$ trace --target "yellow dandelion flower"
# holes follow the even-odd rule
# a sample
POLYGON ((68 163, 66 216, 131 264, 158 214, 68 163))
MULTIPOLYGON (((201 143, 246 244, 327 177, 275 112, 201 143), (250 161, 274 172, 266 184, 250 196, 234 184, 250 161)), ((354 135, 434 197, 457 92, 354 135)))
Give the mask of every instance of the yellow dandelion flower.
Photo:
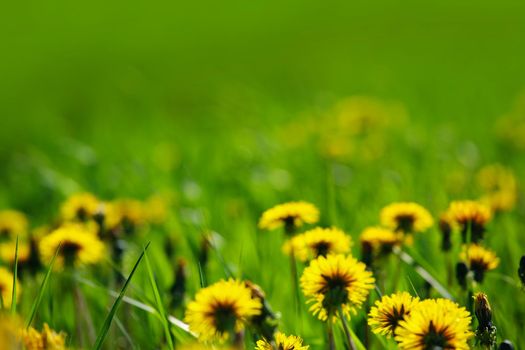
POLYGON ((421 350, 433 349, 437 348, 446 349, 466 350, 470 349, 468 341, 473 335, 470 329, 471 318, 470 314, 466 309, 451 301, 446 299, 428 299, 421 302, 413 308, 409 316, 404 320, 400 321, 396 331, 395 339, 398 343, 400 349, 421 350))
POLYGON ((371 326, 373 333, 385 335, 389 338, 395 334, 395 331, 400 321, 405 320, 412 310, 419 302, 419 298, 413 297, 408 292, 398 292, 389 296, 383 296, 380 300, 376 301, 374 306, 372 307, 368 316, 368 324, 371 326))
POLYGON ((41 332, 39 332, 31 326, 29 329, 23 329, 22 334, 22 339, 26 349, 29 350, 66 350, 65 341, 65 333, 62 332, 58 333, 53 330, 49 327, 47 323, 44 323, 43 328, 41 332))
POLYGON ((27 233, 28 226, 28 222, 26 216, 22 213, 17 211, 11 210, 4 210, 0 212, 0 241, 4 242, 11 240, 15 240, 17 236, 24 237, 27 233))
POLYGON ((100 202, 93 194, 89 193, 79 193, 69 197, 62 205, 60 210, 61 210, 62 219, 67 221, 74 220, 85 221, 92 218, 97 212, 99 210, 100 202))
POLYGON ((385 255, 391 252, 393 247, 400 244, 402 241, 402 234, 398 233, 386 228, 378 227, 368 227, 360 234, 360 241, 363 255, 369 256, 370 263, 373 258, 385 255))
POLYGON ((380 221, 382 225, 396 231, 409 234, 412 233, 425 231, 433 225, 433 219, 430 213, 423 207, 417 203, 409 202, 401 202, 397 203, 393 203, 383 208, 380 213, 380 221))
POLYGON ((269 341, 264 339, 257 341, 255 350, 308 350, 309 346, 303 344, 303 340, 299 337, 293 335, 287 336, 283 333, 277 331, 274 341, 269 341))
POLYGON ((278 205, 265 211, 262 215, 259 222, 259 228, 271 230, 284 226, 288 233, 292 233, 296 228, 301 227, 304 223, 313 224, 319 221, 319 211, 313 204, 302 201, 297 202, 290 202, 278 205))
POLYGON ((293 237, 286 241, 282 248, 284 252, 289 255, 293 252, 294 256, 301 261, 305 261, 330 254, 344 254, 349 252, 352 245, 351 238, 341 230, 337 228, 322 228, 318 227, 293 237))
POLYGON ((131 199, 121 199, 104 205, 105 217, 105 227, 111 230, 121 227, 126 233, 132 233, 139 226, 145 223, 146 217, 146 211, 143 203, 137 200, 131 199))
POLYGON ((474 274, 474 279, 479 282, 482 282, 484 277, 485 272, 493 270, 498 267, 499 263, 499 259, 494 252, 477 244, 471 244, 467 246, 464 246, 462 251, 460 254, 460 259, 467 264, 469 268, 474 274))
MULTIPOLYGON (((4 267, 0 267, 0 295, 2 296, 3 306, 4 308, 8 308, 11 306, 13 289, 13 274, 9 270, 4 267)), ((16 289, 17 299, 20 294, 21 290, 20 283, 17 281, 16 289)))
POLYGON ((252 291, 241 281, 230 279, 226 281, 222 280, 214 284, 200 290, 195 296, 195 300, 189 303, 185 315, 185 321, 189 324, 190 330, 198 334, 200 340, 205 341, 212 340, 225 341, 235 333, 242 331, 250 318, 261 313, 262 305, 260 299, 252 297, 252 291))
MULTIPOLYGON (((0 243, 0 261, 9 264, 13 264, 15 260, 16 242, 7 242, 5 243, 0 243)), ((23 263, 29 260, 30 254, 30 245, 25 242, 19 242, 18 251, 18 259, 19 263, 23 263)))
POLYGON ((70 266, 78 266, 95 264, 102 260, 105 251, 105 247, 103 243, 98 237, 88 230, 82 225, 66 225, 55 230, 41 239, 39 243, 39 251, 43 262, 47 262, 51 260, 60 244, 61 246, 59 254, 55 263, 56 266, 61 267, 65 265, 70 266))
POLYGON ((357 309, 361 307, 362 303, 366 300, 370 290, 374 288, 374 279, 371 272, 366 270, 366 265, 350 256, 338 255, 331 254, 325 257, 321 256, 310 262, 309 266, 304 270, 300 280, 301 287, 305 296, 309 298, 308 303, 313 303, 309 310, 321 320, 325 321, 330 316, 336 319, 336 311, 341 307, 346 317, 350 317, 350 312, 355 314, 357 309))
POLYGON ((482 240, 486 223, 490 221, 493 216, 489 207, 477 201, 464 200, 462 201, 453 201, 447 210, 447 214, 453 221, 460 228, 464 242, 467 242, 467 235, 470 228, 471 233, 471 241, 476 243, 482 240))
POLYGON ((517 179, 511 170, 498 164, 495 164, 486 166, 479 171, 477 175, 477 182, 484 194, 480 199, 481 202, 487 205, 495 212, 507 211, 513 209, 516 205, 518 193, 517 179))

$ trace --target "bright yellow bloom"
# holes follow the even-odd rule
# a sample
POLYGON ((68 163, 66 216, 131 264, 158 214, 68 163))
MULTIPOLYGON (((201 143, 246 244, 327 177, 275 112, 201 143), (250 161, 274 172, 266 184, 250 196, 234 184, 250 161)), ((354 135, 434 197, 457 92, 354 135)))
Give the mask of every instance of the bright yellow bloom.
POLYGON ((275 336, 275 341, 271 342, 267 340, 261 340, 257 341, 255 350, 309 350, 309 345, 303 345, 303 341, 300 337, 292 335, 288 336, 281 332, 277 332, 275 336))
POLYGON ((309 298, 308 302, 313 304, 309 310, 321 320, 326 321, 330 314, 335 322, 337 309, 341 307, 346 317, 350 317, 350 312, 355 314, 357 309, 361 307, 362 303, 366 300, 370 290, 374 288, 374 284, 375 280, 371 272, 366 270, 366 265, 350 256, 338 255, 331 254, 325 257, 321 256, 310 262, 310 264, 304 271, 300 280, 301 287, 305 296, 309 298))
POLYGON ((439 348, 446 349, 466 350, 470 349, 468 341, 473 335, 470 329, 471 318, 470 314, 466 309, 451 301, 446 299, 428 299, 421 302, 413 308, 406 320, 400 321, 396 331, 395 339, 398 343, 400 349, 423 350, 439 348))
POLYGON ((467 234, 470 227, 471 233, 471 240, 476 243, 482 239, 486 223, 490 221, 493 216, 489 207, 477 201, 464 200, 462 201, 453 201, 447 210, 447 214, 460 229, 463 236, 463 241, 467 243, 467 234))
POLYGON ((375 253, 390 252, 393 246, 400 244, 402 240, 402 236, 398 233, 393 232, 392 230, 380 227, 369 227, 362 231, 360 236, 360 240, 362 247, 366 247, 375 253))
POLYGON ((417 203, 409 202, 400 202, 398 203, 393 203, 383 208, 380 214, 380 220, 382 225, 398 232, 409 233, 422 232, 433 226, 433 219, 430 213, 423 207, 417 203))
POLYGON ((66 336, 63 332, 57 333, 49 327, 47 323, 44 323, 43 328, 41 332, 38 332, 35 328, 31 327, 22 331, 22 339, 25 346, 27 350, 66 350, 65 341, 66 336))
POLYGON ((380 300, 376 301, 374 306, 372 307, 368 316, 368 324, 371 326, 373 333, 385 335, 389 338, 395 334, 395 331, 400 321, 405 320, 412 310, 419 302, 419 297, 412 297, 408 292, 398 292, 389 296, 383 296, 380 300))
POLYGON ((346 235, 343 231, 337 228, 322 228, 318 227, 295 236, 286 241, 283 247, 283 251, 289 255, 293 252, 294 256, 301 261, 306 261, 321 256, 325 256, 329 254, 344 254, 349 252, 352 244, 350 236, 346 235))
POLYGON ((190 330, 198 334, 200 340, 205 341, 211 341, 213 340, 224 341, 231 337, 234 333, 242 331, 250 318, 261 313, 262 305, 260 299, 256 298, 252 298, 252 291, 241 281, 230 279, 226 281, 222 280, 197 292, 195 300, 189 303, 185 315, 185 321, 189 324, 190 330))
MULTIPOLYGON (((1 261, 10 265, 14 263, 15 260, 16 242, 7 242, 0 244, 0 261, 1 261)), ((23 242, 19 242, 18 251, 18 260, 20 264, 28 260, 30 255, 30 244, 23 242)))
POLYGON ((65 265, 64 264, 77 266, 96 264, 104 258, 105 248, 103 242, 83 225, 78 225, 70 224, 59 228, 42 238, 39 243, 39 250, 43 262, 46 263, 51 260, 60 244, 61 246, 55 265, 60 267, 65 265))
MULTIPOLYGON (((9 270, 4 267, 0 267, 0 293, 2 297, 3 305, 4 308, 8 308, 11 306, 13 289, 13 274, 9 270)), ((20 284, 17 279, 16 291, 17 297, 19 297, 21 290, 20 284)))
POLYGON ((319 211, 313 204, 302 201, 298 202, 290 202, 278 205, 265 211, 262 215, 259 222, 259 228, 271 230, 284 226, 288 230, 292 230, 301 226, 305 223, 313 224, 319 221, 319 211))
POLYGON ((61 208, 61 213, 63 220, 69 221, 74 220, 85 221, 91 219, 97 212, 99 210, 100 202, 93 194, 89 193, 81 193, 70 196, 62 205, 61 208))
POLYGON ((27 234, 28 222, 26 216, 22 213, 17 211, 11 210, 0 211, 0 241, 16 240, 16 236, 23 237, 27 234))
POLYGON ((494 252, 477 244, 471 244, 467 246, 464 246, 462 251, 460 254, 460 259, 467 264, 470 270, 474 272, 474 277, 477 282, 482 282, 485 272, 492 270, 498 267, 499 263, 499 259, 494 252))

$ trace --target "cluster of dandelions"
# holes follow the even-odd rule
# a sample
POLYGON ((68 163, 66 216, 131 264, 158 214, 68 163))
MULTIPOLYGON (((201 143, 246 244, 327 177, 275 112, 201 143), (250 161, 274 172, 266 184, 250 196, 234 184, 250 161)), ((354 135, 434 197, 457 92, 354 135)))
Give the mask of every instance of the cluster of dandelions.
MULTIPOLYGON (((364 311, 368 314, 368 324, 373 332, 395 340, 401 349, 427 349, 432 348, 469 349, 470 339, 475 335, 471 328, 471 315, 466 308, 447 298, 428 298, 421 300, 404 291, 394 291, 393 294, 381 296, 381 275, 374 276, 375 272, 379 272, 387 257, 393 252, 399 255, 405 246, 411 247, 419 234, 423 233, 433 227, 434 221, 429 211, 419 204, 411 202, 393 203, 383 208, 379 215, 379 225, 366 227, 360 236, 361 260, 351 255, 353 241, 342 229, 335 227, 313 227, 300 232, 305 225, 315 225, 320 219, 319 211, 313 204, 305 202, 289 202, 272 207, 263 213, 259 222, 259 228, 269 230, 283 229, 285 240, 282 251, 290 257, 290 268, 292 285, 304 294, 310 313, 325 324, 328 348, 335 349, 334 324, 339 323, 344 331, 347 347, 355 350, 356 342, 350 324, 352 317, 364 311), (373 290, 377 291, 380 297, 372 307, 367 306, 373 290), (294 279, 299 271, 300 279, 294 279)), ((246 328, 250 328, 257 340, 257 349, 301 349, 307 347, 297 335, 287 336, 280 332, 278 323, 271 311, 268 300, 259 287, 251 282, 231 279, 220 281, 198 291, 193 301, 187 306, 185 320, 204 344, 228 344, 241 347, 246 328)), ((462 248, 457 260, 467 266, 467 272, 473 283, 482 283, 484 273, 497 267, 498 260, 494 253, 481 245, 486 228, 492 214, 489 208, 481 202, 471 201, 452 202, 442 218, 447 217, 446 233, 440 220, 444 239, 451 240, 453 231, 462 248)))
MULTIPOLYGON (((86 303, 82 291, 71 275, 112 258, 115 263, 119 265, 122 255, 122 242, 137 239, 133 233, 139 232, 144 226, 159 224, 167 214, 167 202, 157 195, 144 202, 131 199, 119 199, 111 202, 103 201, 89 193, 80 193, 70 197, 62 204, 58 216, 52 224, 31 229, 29 220, 23 213, 12 210, 4 210, 0 212, 0 315, 12 307, 14 296, 19 299, 26 279, 32 279, 54 259, 54 273, 60 273, 59 278, 63 276, 64 290, 75 289, 73 294, 77 309, 76 316, 91 311, 84 307, 86 303), (12 273, 16 263, 17 280, 12 273)), ((64 332, 56 332, 44 323, 40 332, 31 327, 25 328, 18 326, 17 317, 1 321, 0 332, 7 332, 13 336, 13 348, 23 347, 32 350, 61 350, 66 348, 66 336, 64 332), (3 327, 10 322, 12 327, 3 327)), ((95 339, 89 339, 89 343, 93 343, 95 339)))

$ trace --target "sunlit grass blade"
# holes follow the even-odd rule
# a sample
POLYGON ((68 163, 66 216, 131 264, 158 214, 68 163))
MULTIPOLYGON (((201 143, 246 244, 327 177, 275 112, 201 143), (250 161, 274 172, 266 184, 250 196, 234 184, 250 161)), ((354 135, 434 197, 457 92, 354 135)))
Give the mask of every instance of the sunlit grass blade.
POLYGON ((14 269, 13 276, 13 281, 11 309, 11 314, 16 314, 17 294, 17 286, 18 264, 18 257, 19 241, 19 237, 17 234, 15 249, 14 269))
POLYGON ((35 316, 41 302, 49 280, 56 258, 58 255, 61 248, 62 243, 60 243, 49 265, 43 280, 42 281, 40 288, 31 308, 30 314, 26 323, 26 328, 29 328, 35 316))
POLYGON ((202 266, 200 262, 197 262, 198 268, 199 273, 200 285, 201 288, 205 288, 207 283, 206 284, 206 279, 202 266))
POLYGON ((146 264, 150 282, 154 295, 157 306, 157 311, 159 312, 160 316, 163 326, 165 334, 166 339, 168 343, 169 349, 173 350, 174 348, 172 337, 170 331, 170 326, 166 314, 165 310, 158 287, 157 282, 156 284, 155 278, 147 255, 146 253, 145 258, 146 264))
POLYGON ((150 243, 148 242, 135 264, 133 268, 123 286, 110 311, 106 317, 104 322, 99 332, 99 334, 93 347, 93 349, 97 350, 101 348, 106 337, 108 333, 113 319, 121 303, 125 293, 133 276, 137 269, 144 256, 146 251, 148 248, 150 243))

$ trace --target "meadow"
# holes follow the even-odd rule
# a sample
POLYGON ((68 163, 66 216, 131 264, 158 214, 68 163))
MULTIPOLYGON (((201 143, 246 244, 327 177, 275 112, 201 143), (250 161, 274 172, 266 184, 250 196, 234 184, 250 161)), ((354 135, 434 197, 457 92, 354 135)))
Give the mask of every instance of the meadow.
POLYGON ((0 193, 0 349, 196 349, 205 348, 268 349, 455 349, 497 349, 524 348, 525 216, 522 183, 525 173, 525 60, 523 4, 515 2, 460 4, 449 2, 422 5, 412 1, 402 4, 335 3, 328 7, 315 2, 228 4, 210 4, 205 12, 197 5, 103 4, 74 6, 61 1, 53 4, 10 5, 0 14, 2 30, 0 69, 0 193), (410 314, 400 315, 389 338, 371 321, 375 303, 397 292, 406 292, 423 303, 411 316, 423 325, 433 309, 458 332, 448 338, 437 329, 419 345, 410 344, 410 314), (363 280, 358 289, 311 290, 330 279, 325 275, 315 283, 314 261, 363 280), (244 303, 245 316, 213 313, 202 319, 198 303, 214 305, 206 291, 235 305, 244 303), (309 309, 313 305, 334 322, 322 320, 309 309), (277 331, 303 339, 294 339, 272 338, 277 331), (488 332, 475 334, 488 319, 488 332))

